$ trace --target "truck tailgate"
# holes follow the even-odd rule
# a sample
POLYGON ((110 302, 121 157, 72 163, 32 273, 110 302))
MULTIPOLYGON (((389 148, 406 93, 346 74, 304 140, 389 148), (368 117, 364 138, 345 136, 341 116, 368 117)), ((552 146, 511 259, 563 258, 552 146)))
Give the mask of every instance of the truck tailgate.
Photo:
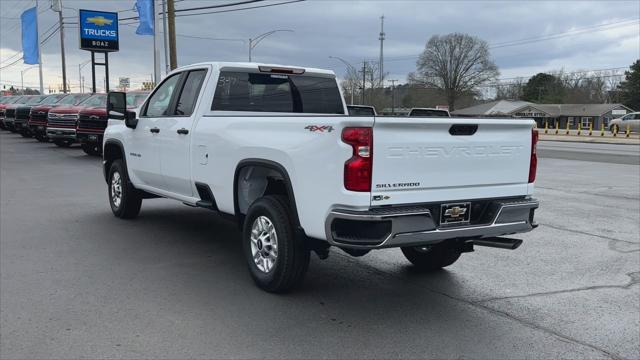
POLYGON ((427 118, 376 117, 374 122, 373 145, 372 205, 406 204, 519 196, 528 194, 530 187, 528 183, 533 121, 521 119, 427 118))

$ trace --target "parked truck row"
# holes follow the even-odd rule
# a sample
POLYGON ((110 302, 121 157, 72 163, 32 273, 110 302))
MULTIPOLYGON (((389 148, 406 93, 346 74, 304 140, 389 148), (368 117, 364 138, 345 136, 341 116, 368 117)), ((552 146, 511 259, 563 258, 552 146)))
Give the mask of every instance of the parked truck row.
MULTIPOLYGON (((68 147, 76 143, 89 155, 100 155, 102 151, 102 136, 107 125, 106 108, 107 94, 54 94, 50 95, 40 95, 8 96, 0 98, 0 128, 19 134, 26 138, 34 138, 40 142, 51 142, 60 147, 68 147)), ((139 107, 149 92, 138 92, 130 92, 127 99, 129 108, 139 107)))

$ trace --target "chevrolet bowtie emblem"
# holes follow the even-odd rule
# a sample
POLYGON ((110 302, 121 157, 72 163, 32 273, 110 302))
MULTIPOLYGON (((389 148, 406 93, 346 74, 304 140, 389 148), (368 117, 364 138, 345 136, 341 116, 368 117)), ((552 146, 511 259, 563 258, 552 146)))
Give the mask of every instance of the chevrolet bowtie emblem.
POLYGON ((466 208, 462 208, 457 206, 450 208, 445 211, 445 216, 449 216, 453 218, 456 218, 460 216, 465 214, 467 210, 466 208))
POLYGON ((114 20, 104 18, 103 16, 94 16, 96 17, 87 18, 86 21, 88 23, 92 23, 98 26, 111 25, 113 21, 114 20))

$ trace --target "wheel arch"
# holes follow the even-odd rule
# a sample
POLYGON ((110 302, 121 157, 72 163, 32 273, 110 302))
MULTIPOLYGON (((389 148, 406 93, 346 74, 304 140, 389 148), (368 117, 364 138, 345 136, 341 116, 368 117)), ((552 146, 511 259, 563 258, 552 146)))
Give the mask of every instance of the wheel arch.
POLYGON ((104 143, 103 154, 103 172, 105 181, 108 181, 109 171, 111 165, 115 160, 120 159, 122 160, 126 170, 127 169, 126 158, 123 144, 119 140, 113 139, 109 139, 104 143))
MULTIPOLYGON (((244 159, 237 164, 234 175, 233 186, 234 211, 241 224, 244 219, 244 214, 240 208, 240 201, 239 197, 240 185, 240 176, 243 171, 249 168, 267 170, 267 172, 278 174, 281 178, 284 186, 284 193, 287 197, 292 211, 294 225, 299 228, 301 228, 294 191, 289 173, 284 166, 277 162, 265 159, 253 158, 248 159, 244 159)), ((261 196, 269 193, 268 185, 261 194, 252 199, 254 201, 261 196)))

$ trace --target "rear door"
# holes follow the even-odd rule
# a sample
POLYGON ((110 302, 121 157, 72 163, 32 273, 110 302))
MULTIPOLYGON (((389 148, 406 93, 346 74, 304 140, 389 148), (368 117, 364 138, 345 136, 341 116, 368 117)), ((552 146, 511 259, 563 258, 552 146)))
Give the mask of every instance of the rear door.
POLYGON ((372 205, 403 204, 517 196, 527 194, 533 120, 516 119, 467 119, 443 118, 375 117, 373 144, 372 205))
POLYGON ((178 87, 177 95, 171 107, 172 116, 163 118, 157 123, 160 130, 157 138, 159 149, 161 173, 163 178, 164 190, 180 195, 189 197, 193 196, 193 184, 191 178, 190 158, 191 132, 193 126, 196 106, 207 71, 205 68, 186 71, 178 87))

